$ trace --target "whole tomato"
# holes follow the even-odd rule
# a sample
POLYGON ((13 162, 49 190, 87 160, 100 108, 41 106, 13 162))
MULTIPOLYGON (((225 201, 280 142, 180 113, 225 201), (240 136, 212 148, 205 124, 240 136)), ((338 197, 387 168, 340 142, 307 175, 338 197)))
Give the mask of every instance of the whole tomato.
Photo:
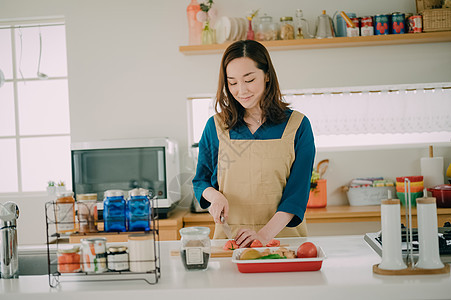
POLYGON ((298 259, 299 258, 313 258, 317 257, 317 248, 313 243, 309 242, 305 242, 299 246, 296 253, 298 259))

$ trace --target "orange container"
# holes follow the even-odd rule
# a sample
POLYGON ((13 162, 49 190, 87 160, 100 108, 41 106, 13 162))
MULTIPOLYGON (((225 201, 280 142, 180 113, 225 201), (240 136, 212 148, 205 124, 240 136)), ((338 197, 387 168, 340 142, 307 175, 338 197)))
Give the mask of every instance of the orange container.
POLYGON ((307 205, 308 208, 319 208, 326 207, 327 205, 327 180, 325 179, 320 179, 318 180, 317 181, 317 186, 315 189, 310 191, 309 199, 307 205))

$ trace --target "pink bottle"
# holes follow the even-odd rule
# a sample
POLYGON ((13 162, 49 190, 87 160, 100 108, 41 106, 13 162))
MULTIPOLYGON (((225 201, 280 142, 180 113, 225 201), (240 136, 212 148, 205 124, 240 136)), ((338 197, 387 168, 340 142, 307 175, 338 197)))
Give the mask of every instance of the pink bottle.
POLYGON ((197 0, 191 0, 191 3, 188 5, 187 10, 188 23, 189 35, 189 45, 200 45, 201 43, 202 25, 202 23, 197 20, 197 14, 200 10, 200 6, 197 2, 197 0))
POLYGON ((254 32, 252 26, 252 20, 249 20, 248 18, 248 27, 247 36, 247 40, 254 40, 254 32))

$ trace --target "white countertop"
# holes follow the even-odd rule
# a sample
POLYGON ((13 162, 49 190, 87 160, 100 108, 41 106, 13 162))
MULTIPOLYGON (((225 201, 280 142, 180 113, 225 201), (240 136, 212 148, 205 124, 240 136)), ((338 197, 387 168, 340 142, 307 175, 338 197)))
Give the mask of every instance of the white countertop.
MULTIPOLYGON (((180 257, 170 256, 170 250, 179 250, 179 241, 161 242, 161 277, 156 285, 150 285, 141 280, 99 281, 82 282, 65 281, 75 277, 62 277, 62 283, 56 288, 49 287, 48 276, 23 276, 18 279, 0 279, 0 295, 1 299, 70 299, 92 299, 96 298, 108 300, 119 299, 156 299, 161 296, 167 299, 181 298, 186 299, 229 299, 235 297, 250 299, 276 299, 283 297, 311 299, 451 299, 451 275, 384 276, 373 274, 372 266, 381 261, 379 256, 367 245, 362 236, 338 236, 336 237, 311 237, 307 239, 322 247, 327 256, 320 271, 310 272, 262 273, 241 274, 230 258, 210 258, 207 271, 186 271, 183 266, 180 257)), ((305 238, 280 239, 282 243, 298 247, 305 238)), ((224 240, 214 240, 213 244, 224 244, 224 240)))

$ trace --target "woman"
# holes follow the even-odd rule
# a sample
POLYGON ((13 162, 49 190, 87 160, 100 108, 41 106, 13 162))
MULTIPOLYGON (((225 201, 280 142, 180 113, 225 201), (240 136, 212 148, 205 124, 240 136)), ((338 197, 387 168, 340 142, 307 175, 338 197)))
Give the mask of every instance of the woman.
POLYGON ((214 238, 226 238, 221 223, 221 215, 229 224, 236 242, 241 247, 247 247, 255 240, 259 240, 264 246, 275 237, 307 236, 306 225, 303 221, 310 188, 310 181, 315 153, 314 139, 309 120, 300 113, 289 109, 287 103, 283 102, 276 74, 268 52, 263 45, 255 41, 248 40, 234 42, 226 50, 222 59, 215 105, 217 114, 208 120, 199 144, 199 153, 197 169, 193 183, 195 195, 202 208, 208 208, 216 223, 214 238))

